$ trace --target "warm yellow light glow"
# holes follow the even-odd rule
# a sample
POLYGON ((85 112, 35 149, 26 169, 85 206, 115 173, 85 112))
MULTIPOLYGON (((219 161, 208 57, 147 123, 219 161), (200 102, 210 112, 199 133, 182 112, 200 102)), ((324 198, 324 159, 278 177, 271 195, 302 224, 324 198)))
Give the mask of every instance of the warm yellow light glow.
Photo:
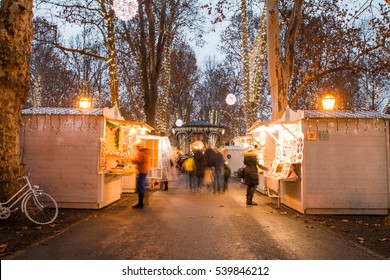
POLYGON ((326 110, 330 111, 334 109, 335 103, 335 99, 332 95, 328 94, 327 95, 323 97, 321 101, 322 101, 322 106, 324 110, 326 110))
POLYGON ((86 97, 81 97, 79 100, 79 108, 82 109, 90 109, 92 104, 92 102, 90 98, 86 97))
POLYGON ((141 126, 138 130, 138 133, 141 135, 146 135, 148 131, 146 128, 142 127, 141 126))

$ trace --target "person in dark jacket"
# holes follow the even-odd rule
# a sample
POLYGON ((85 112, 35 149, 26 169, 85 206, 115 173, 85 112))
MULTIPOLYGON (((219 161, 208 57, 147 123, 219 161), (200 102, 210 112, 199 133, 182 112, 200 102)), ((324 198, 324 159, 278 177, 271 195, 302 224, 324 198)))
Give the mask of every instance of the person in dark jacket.
POLYGON ((218 191, 219 192, 223 191, 224 171, 224 160, 222 152, 220 149, 216 149, 214 153, 213 166, 214 167, 213 174, 214 181, 213 182, 214 193, 218 191))
POLYGON ((200 191, 201 187, 201 184, 203 177, 205 162, 205 160, 203 154, 201 150, 195 150, 194 153, 194 157, 195 169, 194 173, 196 181, 194 185, 194 191, 200 191))
POLYGON ((227 161, 225 161, 224 164, 224 178, 223 191, 227 191, 228 189, 228 185, 229 179, 231 175, 231 168, 229 166, 227 161))
POLYGON ((247 186, 246 200, 246 204, 249 205, 257 205, 257 203, 253 202, 253 198, 256 188, 257 185, 259 184, 258 167, 264 170, 268 170, 268 168, 258 163, 256 150, 252 149, 244 152, 244 162, 245 166, 244 177, 244 181, 247 186))

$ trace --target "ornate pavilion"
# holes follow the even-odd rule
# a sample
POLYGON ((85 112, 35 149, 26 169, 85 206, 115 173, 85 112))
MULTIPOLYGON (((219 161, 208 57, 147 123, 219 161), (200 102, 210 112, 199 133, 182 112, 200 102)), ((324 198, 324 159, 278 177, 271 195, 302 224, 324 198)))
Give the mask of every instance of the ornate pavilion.
POLYGON ((212 148, 218 147, 223 145, 222 137, 225 131, 224 127, 208 123, 204 121, 199 120, 197 121, 190 122, 181 126, 174 126, 173 131, 175 135, 175 144, 177 148, 185 154, 190 154, 192 148, 194 148, 190 146, 196 144, 198 146, 203 144, 203 146, 207 145, 212 148))

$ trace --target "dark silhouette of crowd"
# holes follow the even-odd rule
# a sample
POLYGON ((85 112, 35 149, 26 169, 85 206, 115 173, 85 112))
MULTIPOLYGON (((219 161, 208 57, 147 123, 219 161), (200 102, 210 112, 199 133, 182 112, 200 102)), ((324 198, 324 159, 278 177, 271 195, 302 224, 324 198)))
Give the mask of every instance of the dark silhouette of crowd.
POLYGON ((208 190, 212 191, 215 193, 222 193, 228 190, 228 182, 231 175, 231 171, 229 165, 225 162, 222 149, 207 147, 204 149, 198 149, 194 150, 192 155, 185 159, 182 165, 188 177, 188 186, 191 192, 200 192, 203 186, 208 190))

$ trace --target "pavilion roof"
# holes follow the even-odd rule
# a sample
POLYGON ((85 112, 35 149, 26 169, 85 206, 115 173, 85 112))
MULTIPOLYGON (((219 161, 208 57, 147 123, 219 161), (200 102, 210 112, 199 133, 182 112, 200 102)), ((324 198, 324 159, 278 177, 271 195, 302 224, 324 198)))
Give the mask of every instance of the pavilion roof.
POLYGON ((197 121, 192 121, 188 123, 182 125, 182 127, 221 127, 222 129, 222 126, 217 125, 209 123, 205 121, 201 120, 195 120, 197 121))

